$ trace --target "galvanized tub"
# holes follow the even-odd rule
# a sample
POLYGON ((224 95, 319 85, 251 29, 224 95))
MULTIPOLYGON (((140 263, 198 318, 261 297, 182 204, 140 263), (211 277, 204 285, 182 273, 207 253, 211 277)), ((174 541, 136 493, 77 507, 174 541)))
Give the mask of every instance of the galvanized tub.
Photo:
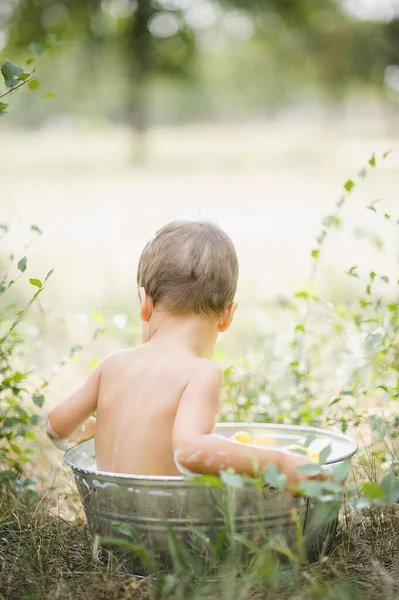
MULTIPOLYGON (((123 540, 135 538, 157 561, 160 566, 167 570, 173 567, 173 550, 171 554, 171 536, 189 550, 194 562, 193 571, 199 572, 207 554, 206 549, 234 528, 234 533, 258 543, 264 535, 282 534, 291 546, 295 546, 296 536, 291 514, 291 508, 297 508, 300 513, 309 557, 316 557, 322 547, 327 549, 335 533, 336 521, 327 526, 315 528, 310 525, 315 502, 309 499, 298 499, 285 492, 279 492, 267 486, 260 490, 249 483, 238 489, 199 484, 179 476, 148 476, 102 472, 97 470, 94 451, 94 440, 89 440, 68 450, 65 455, 65 461, 71 467, 85 512, 91 534, 99 545, 98 558, 114 556, 121 560, 126 570, 140 577, 148 573, 134 552, 115 548, 110 552, 108 545, 106 552, 100 543, 102 538, 111 537, 123 540)), ((357 450, 357 445, 351 438, 335 432, 308 427, 270 424, 225 423, 217 426, 216 433, 231 438, 237 431, 246 431, 254 438, 267 438, 271 446, 282 448, 294 443, 299 443, 312 431, 317 439, 312 443, 321 447, 331 443, 331 452, 327 462, 332 469, 352 457, 357 450)))

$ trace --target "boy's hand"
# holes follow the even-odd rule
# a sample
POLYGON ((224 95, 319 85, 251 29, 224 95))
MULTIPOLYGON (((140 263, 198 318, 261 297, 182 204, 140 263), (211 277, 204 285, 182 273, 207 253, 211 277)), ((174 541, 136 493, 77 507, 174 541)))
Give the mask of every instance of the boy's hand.
POLYGON ((96 428, 96 420, 94 417, 90 417, 90 418, 77 428, 72 434, 69 439, 70 442, 79 443, 85 441, 94 437, 96 428))

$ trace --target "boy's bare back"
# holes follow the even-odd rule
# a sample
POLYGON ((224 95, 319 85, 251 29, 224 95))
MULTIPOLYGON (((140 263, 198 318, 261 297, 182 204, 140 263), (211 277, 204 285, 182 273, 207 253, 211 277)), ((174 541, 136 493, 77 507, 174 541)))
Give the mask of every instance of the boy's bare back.
POLYGON ((173 352, 161 351, 156 343, 150 342, 142 346, 129 350, 117 352, 107 358, 102 364, 97 403, 95 448, 98 468, 104 471, 153 475, 180 475, 175 463, 173 445, 173 429, 181 398, 189 383, 208 361, 178 350, 173 352))

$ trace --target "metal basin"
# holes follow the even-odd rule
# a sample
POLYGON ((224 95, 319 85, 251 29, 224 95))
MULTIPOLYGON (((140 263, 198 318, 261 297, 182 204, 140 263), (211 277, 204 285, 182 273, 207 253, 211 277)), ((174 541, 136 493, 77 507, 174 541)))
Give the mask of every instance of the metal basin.
MULTIPOLYGON (((122 560, 126 569, 138 576, 148 574, 140 559, 144 554, 120 548, 105 552, 100 540, 105 537, 119 538, 121 545, 133 537, 166 570, 173 568, 174 554, 173 547, 179 542, 187 549, 195 564, 192 569, 196 572, 204 565, 207 548, 214 547, 215 540, 222 540, 233 532, 260 544, 263 535, 282 534, 293 548, 297 538, 291 516, 291 509, 296 508, 300 514, 309 557, 317 557, 321 547, 326 548, 332 542, 337 522, 315 529, 311 524, 311 517, 316 503, 309 499, 304 500, 266 486, 260 489, 249 483, 240 488, 221 487, 194 483, 181 476, 148 476, 103 472, 96 469, 93 439, 67 450, 65 460, 72 470, 84 509, 91 534, 96 540, 100 539, 99 554, 116 557, 122 560)), ((331 444, 331 453, 327 462, 332 468, 351 458, 357 450, 357 444, 347 436, 331 431, 299 426, 234 423, 217 425, 216 432, 229 438, 239 431, 246 431, 254 438, 267 438, 272 446, 282 448, 301 441, 312 431, 317 435, 313 445, 320 446, 331 444)))

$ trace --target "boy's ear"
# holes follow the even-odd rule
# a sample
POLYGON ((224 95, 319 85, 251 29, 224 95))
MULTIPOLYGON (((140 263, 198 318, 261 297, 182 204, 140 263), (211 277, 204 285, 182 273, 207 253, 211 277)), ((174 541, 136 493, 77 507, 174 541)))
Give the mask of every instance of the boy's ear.
POLYGON ((143 287, 140 287, 138 291, 139 292, 140 306, 140 314, 141 320, 147 322, 151 318, 153 310, 153 302, 151 297, 143 287))
POLYGON ((218 330, 219 332, 223 332, 227 330, 230 326, 233 320, 234 315, 237 308, 237 303, 233 302, 225 309, 218 323, 218 330))

